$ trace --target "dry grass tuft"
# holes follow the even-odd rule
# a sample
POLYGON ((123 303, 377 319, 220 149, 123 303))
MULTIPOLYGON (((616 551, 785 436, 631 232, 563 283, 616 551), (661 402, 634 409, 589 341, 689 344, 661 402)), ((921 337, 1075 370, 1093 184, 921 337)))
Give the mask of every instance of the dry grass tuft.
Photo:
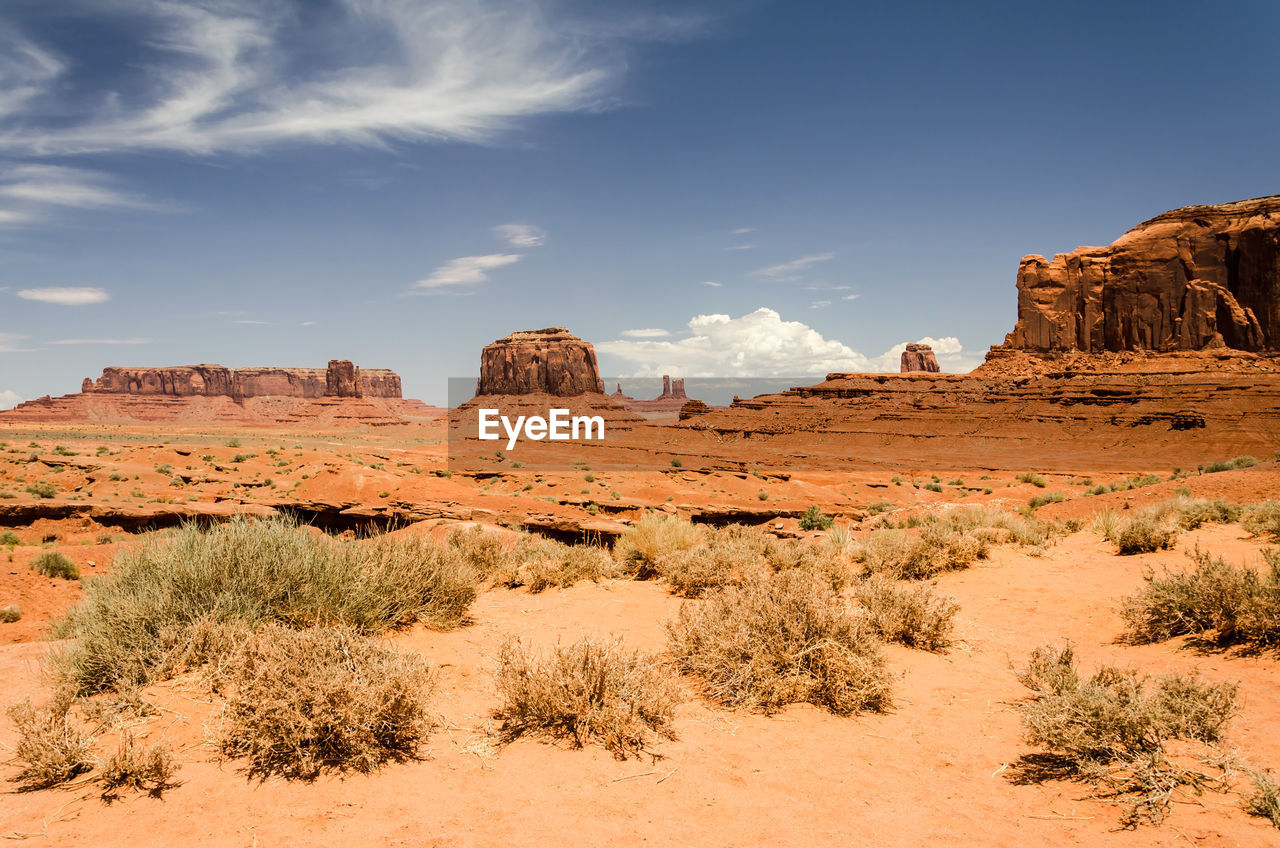
POLYGON ((219 676, 219 689, 227 695, 226 725, 219 740, 225 756, 249 759, 249 774, 265 777, 274 773, 288 778, 313 779, 326 769, 370 773, 386 761, 413 758, 430 730, 425 705, 433 684, 427 664, 415 655, 401 654, 346 626, 323 627, 300 631, 269 623, 239 647, 219 676))
POLYGON ((852 614, 826 580, 810 571, 794 569, 712 592, 705 601, 684 603, 676 619, 667 623, 670 649, 681 669, 701 679, 710 698, 728 705, 772 713, 789 703, 808 702, 844 716, 860 710, 885 710, 891 703, 891 680, 878 639, 860 618, 852 614))
POLYGON ((1269 500, 1251 507, 1245 511, 1243 523, 1244 529, 1252 535, 1274 542, 1280 542, 1280 501, 1274 500, 1269 500))
POLYGON ((21 607, 15 604, 0 607, 0 623, 10 623, 18 621, 22 618, 22 612, 21 607))
POLYGON ((1125 824, 1132 827, 1147 819, 1158 824, 1169 811, 1175 791, 1229 788, 1225 757, 1213 747, 1223 741, 1224 727, 1237 710, 1237 686, 1232 683, 1212 683, 1193 675, 1169 675, 1153 680, 1133 670, 1106 666, 1086 680, 1076 671, 1072 649, 1045 647, 1037 648, 1019 678, 1036 696, 1020 708, 1027 742, 1050 753, 1023 758, 1020 774, 1031 780, 1065 776, 1091 784, 1099 797, 1126 800, 1125 824), (1166 745, 1175 739, 1198 744, 1197 759, 1217 775, 1185 765, 1187 751, 1180 747, 1177 762, 1170 758, 1166 745))
POLYGON ((873 530, 857 555, 866 573, 883 575, 897 579, 924 579, 945 571, 967 568, 974 562, 987 557, 991 540, 985 533, 957 529, 943 523, 934 523, 925 525, 917 535, 907 531, 889 529, 873 530))
POLYGON ((592 545, 569 545, 556 541, 528 535, 502 551, 502 561, 494 576, 497 581, 509 587, 525 586, 534 594, 551 587, 567 588, 583 580, 595 582, 619 575, 619 569, 609 551, 601 547, 592 545))
POLYGON ((704 530, 686 519, 650 512, 640 519, 623 533, 615 544, 613 551, 615 557, 626 573, 638 579, 649 579, 659 574, 659 565, 665 558, 694 547, 703 540, 704 530))
POLYGON ((1165 571, 1162 576, 1148 575, 1142 590, 1124 602, 1120 612, 1127 625, 1127 638, 1134 643, 1160 642, 1180 635, 1193 635, 1219 647, 1243 645, 1255 650, 1280 646, 1280 550, 1269 549, 1263 552, 1269 568, 1263 573, 1246 566, 1235 566, 1198 549, 1189 555, 1195 565, 1191 570, 1180 572, 1165 571))
POLYGON ((80 578, 80 571, 77 565, 69 558, 63 554, 51 551, 39 555, 31 563, 31 568, 38 573, 47 577, 60 579, 73 580, 80 578))
POLYGON ((854 588, 853 597, 871 630, 884 640, 930 651, 940 651, 951 646, 955 615, 960 607, 952 600, 937 594, 932 585, 919 583, 901 583, 882 576, 872 576, 854 588))
POLYGON ((1251 775, 1254 785, 1254 793, 1246 798, 1246 808, 1251 815, 1267 818, 1275 827, 1280 828, 1280 785, 1268 775, 1254 771, 1251 775))
POLYGON ((529 734, 570 741, 578 749, 588 742, 598 743, 620 760, 648 753, 650 735, 674 740, 671 724, 680 696, 679 687, 656 658, 624 650, 620 641, 595 642, 587 639, 554 650, 546 657, 539 656, 514 639, 502 645, 495 678, 503 703, 494 713, 506 742, 529 734))
POLYGON ((1129 555, 1153 552, 1174 547, 1178 534, 1176 525, 1164 518, 1149 513, 1145 513, 1128 520, 1120 521, 1108 539, 1115 543, 1120 555, 1129 555))
POLYGON ((97 778, 103 789, 102 796, 105 801, 116 800, 124 789, 143 792, 159 798, 165 790, 175 787, 173 778, 177 768, 171 749, 167 744, 159 744, 146 748, 140 747, 130 732, 124 732, 117 750, 104 764, 102 772, 97 778))
POLYGON ((28 699, 8 708, 8 715, 17 727, 19 738, 14 754, 15 761, 21 765, 21 770, 13 779, 24 790, 36 790, 56 786, 92 769, 94 764, 92 754, 94 737, 75 726, 69 713, 73 700, 69 693, 61 691, 47 707, 34 708, 28 699))

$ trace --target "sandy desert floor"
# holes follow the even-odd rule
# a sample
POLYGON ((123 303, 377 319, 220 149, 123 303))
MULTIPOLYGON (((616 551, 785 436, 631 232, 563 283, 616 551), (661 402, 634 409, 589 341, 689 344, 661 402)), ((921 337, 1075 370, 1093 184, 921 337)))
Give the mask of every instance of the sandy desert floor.
MULTIPOLYGON (((614 580, 540 592, 496 588, 479 595, 467 626, 446 633, 415 626, 389 638, 437 666, 436 726, 420 760, 387 765, 373 775, 326 775, 313 782, 250 779, 235 761, 221 761, 210 740, 221 710, 190 678, 146 690, 163 714, 136 730, 178 751, 180 784, 157 798, 138 795, 106 805, 91 784, 34 792, 0 789, 0 836, 50 845, 606 845, 1158 845, 1247 846, 1280 844, 1280 833, 1265 820, 1246 815, 1235 793, 1179 797, 1164 824, 1120 831, 1120 809, 1075 783, 1018 781, 1018 758, 1028 753, 1015 706, 1027 696, 1012 671, 1038 644, 1071 642, 1085 671, 1107 662, 1155 674, 1198 669, 1207 679, 1239 681, 1242 704, 1229 733, 1242 762, 1280 768, 1280 668, 1275 655, 1195 651, 1177 641, 1139 647, 1122 644, 1117 604, 1153 569, 1184 564, 1196 546, 1236 562, 1257 562, 1263 545, 1236 525, 1211 525, 1181 535, 1175 550, 1123 557, 1086 526, 1040 551, 1002 545, 975 568, 941 574, 936 586, 959 603, 956 646, 940 654, 889 646, 897 702, 891 712, 842 718, 805 705, 764 716, 711 706, 687 679, 672 741, 657 745, 658 759, 618 761, 598 747, 578 750, 532 740, 500 745, 490 713, 498 701, 491 675, 498 646, 511 634, 544 646, 588 635, 613 635, 637 650, 663 651, 664 624, 681 606, 662 583, 614 580)), ((213 514, 249 505, 272 509, 290 501, 364 506, 432 504, 491 524, 512 523, 536 511, 575 521, 629 520, 647 509, 797 510, 816 503, 857 535, 871 525, 870 505, 886 502, 895 516, 981 503, 1014 509, 1034 495, 1057 490, 1066 498, 1039 510, 1041 517, 1087 517, 1103 507, 1141 507, 1184 488, 1197 496, 1256 502, 1280 493, 1280 469, 1275 462, 1084 498, 1087 486, 1146 471, 1167 477, 1172 469, 1125 467, 1124 460, 1049 477, 1044 489, 991 470, 941 474, 934 493, 927 466, 888 473, 795 475, 788 479, 684 472, 521 474, 482 478, 444 475, 441 430, 427 426, 363 433, 104 430, 100 428, 8 428, 0 437, 0 511, 34 504, 102 507, 98 516, 46 517, 9 527, 24 543, 0 552, 0 604, 18 603, 23 619, 0 626, 0 701, 48 697, 40 660, 56 644, 45 640, 48 625, 80 598, 79 583, 36 576, 27 564, 46 548, 65 552, 89 575, 109 574, 114 553, 139 539, 135 520, 189 504, 213 514), (39 481, 56 488, 53 498, 38 498, 24 490, 39 481)), ((453 521, 445 515, 393 532, 438 534, 453 521)), ((790 517, 768 522, 784 535, 801 533, 790 517)), ((0 746, 17 741, 12 723, 0 720, 0 746)))

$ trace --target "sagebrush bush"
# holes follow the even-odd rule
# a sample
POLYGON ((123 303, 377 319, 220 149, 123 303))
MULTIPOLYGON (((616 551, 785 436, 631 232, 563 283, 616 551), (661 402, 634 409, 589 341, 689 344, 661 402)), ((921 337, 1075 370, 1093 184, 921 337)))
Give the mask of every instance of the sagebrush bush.
POLYGON ((1244 515, 1243 526, 1246 531, 1255 536, 1274 542, 1280 542, 1280 501, 1274 500, 1269 500, 1246 509, 1244 515))
POLYGON ((1246 808, 1251 815, 1267 818, 1275 827, 1280 828, 1280 784, 1268 775, 1255 771, 1251 775, 1254 785, 1254 791, 1246 800, 1246 808))
POLYGON ((1214 473, 1251 467, 1257 465, 1258 461, 1255 457, 1245 455, 1239 456, 1223 461, 1216 461, 1202 468, 1204 473, 1214 473))
POLYGON ((78 567, 69 557, 57 552, 45 552, 34 559, 31 563, 31 568, 37 572, 47 577, 71 580, 80 579, 80 571, 78 567))
POLYGON ((769 573, 769 550, 776 544, 762 533, 745 528, 732 527, 707 533, 703 542, 695 547, 677 551, 660 558, 656 565, 657 573, 671 585, 673 593, 688 598, 698 597, 707 591, 745 580, 764 576, 769 573))
POLYGON ((873 632, 886 641, 931 651, 942 651, 953 643, 954 618, 959 608, 953 600, 939 595, 931 585, 923 583, 902 583, 880 576, 872 576, 854 588, 853 597, 861 614, 873 632))
POLYGON ((1168 758, 1166 744, 1176 739, 1212 746, 1222 742, 1226 725, 1237 709, 1237 687, 1234 683, 1205 681, 1196 675, 1168 675, 1154 680, 1133 670, 1106 666, 1086 680, 1076 671, 1072 648, 1056 649, 1048 646, 1036 649, 1018 679, 1034 693, 1034 699, 1020 707, 1027 742, 1051 753, 1057 759, 1049 769, 1031 757, 1031 762, 1053 777, 1065 774, 1094 785, 1105 796, 1130 801, 1125 823, 1132 826, 1147 818, 1158 823, 1168 811, 1173 791, 1188 784, 1198 790, 1211 781, 1208 776, 1185 767, 1168 758))
POLYGON ((657 576, 659 563, 663 558, 693 547, 703 540, 703 529, 684 519, 655 512, 649 512, 624 532, 615 543, 613 553, 625 572, 638 579, 647 579, 657 576))
POLYGON ((810 505, 806 510, 799 520, 798 525, 801 530, 827 530, 831 528, 834 523, 834 519, 830 516, 823 513, 817 505, 810 505))
POLYGON ((844 716, 860 710, 884 710, 890 705, 892 683, 878 639, 862 619, 852 613, 824 578, 805 570, 793 569, 710 593, 704 601, 684 602, 676 619, 666 623, 670 650, 682 670, 700 679, 709 698, 730 706, 772 712, 790 703, 807 702, 844 716))
POLYGON ((1110 536, 1110 540, 1116 544, 1119 554, 1126 555, 1155 552, 1159 550, 1173 548, 1179 532, 1173 524, 1154 515, 1143 513, 1131 519, 1120 521, 1110 536))
POLYGON ((51 484, 44 482, 38 482, 27 486, 25 491, 40 499, 52 499, 57 493, 57 489, 51 484))
POLYGON ((1029 472, 1024 472, 1016 475, 1016 481, 1029 484, 1039 488, 1043 488, 1047 486, 1047 482, 1043 476, 1037 473, 1029 472))
POLYGON ((476 593, 478 576, 457 551, 416 537, 343 542, 312 534, 284 518, 259 521, 239 519, 205 530, 190 524, 168 535, 120 552, 109 576, 85 581, 85 598, 57 627, 59 634, 75 641, 54 658, 54 669, 81 694, 143 684, 181 669, 174 656, 191 652, 193 643, 224 651, 237 637, 237 632, 272 621, 299 628, 338 622, 370 634, 418 620, 443 628, 461 624, 476 593))
POLYGON ((568 646, 557 646, 548 656, 540 656, 516 640, 507 641, 500 649, 495 679, 503 703, 493 713, 501 723, 501 736, 508 742, 525 735, 539 735, 569 741, 577 748, 595 742, 620 759, 649 752, 651 735, 674 740, 671 725, 681 692, 672 677, 656 658, 625 650, 619 641, 594 641, 585 639, 568 646))
POLYGON ((902 530, 886 529, 873 530, 856 554, 867 574, 881 574, 900 579, 917 579, 928 578, 944 571, 966 568, 976 561, 987 557, 991 540, 982 534, 953 528, 943 523, 926 524, 917 535, 902 530))
POLYGON ((138 745, 132 733, 126 731, 121 737, 118 749, 105 761, 101 774, 96 777, 102 788, 104 801, 118 798, 122 790, 128 789, 137 792, 144 792, 154 797, 159 797, 168 789, 173 787, 177 766, 170 747, 163 743, 144 748, 138 745))
POLYGON ((500 564, 494 575, 497 581, 509 587, 526 586, 530 592, 537 593, 551 587, 567 588, 583 580, 597 581, 615 576, 619 573, 619 568, 608 550, 595 545, 569 545, 556 541, 533 536, 525 536, 503 550, 500 564))
POLYGON ((6 531, 0 534, 0 546, 14 547, 22 544, 20 537, 11 531, 6 531))
POLYGON ((269 623, 240 645, 219 671, 217 687, 227 698, 226 715, 219 739, 220 751, 229 758, 247 758, 251 775, 264 776, 276 774, 289 778, 312 779, 326 769, 369 773, 385 762, 415 757, 430 728, 426 706, 433 685, 431 674, 421 657, 397 652, 347 626, 323 626, 301 631, 269 623))
POLYGON ((22 616, 22 612, 21 607, 15 604, 0 607, 0 623, 12 623, 20 620, 22 616))
POLYGON ((73 700, 67 692, 60 692, 49 705, 42 708, 34 708, 28 698, 8 708, 7 714, 17 727, 19 740, 14 750, 14 759, 21 768, 13 780, 26 790, 42 789, 64 783, 93 768, 93 736, 75 725, 68 713, 73 700))
POLYGON ((1143 589, 1123 602, 1120 612, 1127 625, 1126 636, 1130 641, 1140 643, 1158 642, 1182 635, 1195 635, 1219 646, 1244 645, 1256 649, 1280 646, 1280 551, 1272 549, 1264 552, 1268 567, 1263 573, 1243 565, 1237 566, 1198 550, 1189 554, 1195 566, 1190 570, 1177 572, 1166 570, 1162 576, 1148 574, 1143 589))

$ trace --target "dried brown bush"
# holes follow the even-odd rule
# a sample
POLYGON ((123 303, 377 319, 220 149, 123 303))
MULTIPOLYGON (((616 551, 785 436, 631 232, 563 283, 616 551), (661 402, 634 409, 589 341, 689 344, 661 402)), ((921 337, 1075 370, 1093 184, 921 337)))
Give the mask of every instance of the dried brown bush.
POLYGON ((534 594, 551 587, 567 588, 583 580, 597 581, 619 575, 619 568, 608 550, 594 545, 568 545, 557 541, 526 535, 501 551, 501 561, 494 574, 496 581, 509 587, 525 586, 534 594))
POLYGON ((649 579, 658 575, 660 562, 665 558, 698 545, 703 539, 704 530, 685 519, 650 511, 624 532, 615 544, 613 551, 615 558, 626 573, 638 579, 649 579))
POLYGON ((42 789, 64 783, 92 769, 94 764, 92 754, 94 737, 75 724, 70 715, 73 698, 69 692, 60 692, 48 706, 35 709, 28 698, 10 707, 6 713, 17 726, 19 740, 14 752, 14 758, 22 769, 13 780, 26 790, 42 789))
POLYGON ((501 646, 495 678, 503 703, 493 714, 501 723, 501 732, 507 742, 529 734, 570 741, 576 748, 595 741, 619 759, 648 752, 650 735, 674 739, 671 722, 680 697, 678 686, 656 658, 625 650, 620 642, 583 640, 568 646, 555 648, 548 656, 541 657, 514 639, 501 646))
POLYGON ((1119 555, 1129 555, 1152 552, 1173 547, 1178 535, 1176 523, 1154 514, 1145 513, 1125 521, 1121 521, 1108 538, 1116 544, 1119 555))
POLYGON ((144 792, 154 797, 159 797, 168 789, 176 785, 173 779, 177 769, 170 746, 163 743, 144 748, 138 745, 132 734, 126 731, 121 737, 117 750, 104 764, 102 772, 97 779, 103 789, 102 796, 105 800, 111 801, 119 797, 122 790, 144 792))
POLYGON ((872 630, 884 640, 931 651, 940 651, 951 646, 955 615, 960 608, 952 599, 938 595, 932 585, 921 583, 903 583, 881 576, 872 576, 854 588, 853 597, 862 615, 872 630))
POLYGON ((793 569, 710 593, 704 601, 684 603, 676 619, 667 623, 670 649, 681 669, 701 679, 709 696, 726 705, 770 712, 790 703, 809 702, 843 716, 861 710, 884 710, 891 704, 891 680, 877 636, 846 605, 824 578, 806 570, 793 569))
POLYGON ((889 529, 873 530, 859 551, 858 558, 867 574, 880 574, 899 579, 925 579, 945 571, 967 568, 974 562, 987 557, 991 542, 990 536, 975 529, 958 529, 943 523, 926 524, 916 535, 907 531, 889 529))
POLYGON ((227 696, 225 724, 219 741, 225 756, 249 759, 249 773, 260 776, 276 774, 291 778, 312 779, 325 769, 371 772, 386 761, 412 758, 429 731, 426 706, 433 680, 425 663, 415 655, 399 653, 345 625, 298 631, 269 623, 243 644, 223 670, 217 687, 227 696))

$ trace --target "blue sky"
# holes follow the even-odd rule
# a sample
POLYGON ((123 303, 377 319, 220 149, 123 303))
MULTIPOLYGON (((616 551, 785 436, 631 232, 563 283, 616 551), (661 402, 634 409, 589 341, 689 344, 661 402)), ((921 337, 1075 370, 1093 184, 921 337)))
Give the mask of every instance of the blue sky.
POLYGON ((929 337, 952 370, 971 368, 1015 323, 1014 277, 1020 256, 1108 243, 1134 224, 1170 208, 1277 193, 1280 6, 1272 2, 1075 4, 876 2, 599 3, 228 0, 15 0, 0 7, 0 402, 75 391, 106 364, 322 365, 331 357, 400 371, 408 395, 444 403, 447 377, 476 373, 481 346, 513 330, 562 325, 597 344, 604 374, 807 374, 894 366, 896 345, 929 337))

